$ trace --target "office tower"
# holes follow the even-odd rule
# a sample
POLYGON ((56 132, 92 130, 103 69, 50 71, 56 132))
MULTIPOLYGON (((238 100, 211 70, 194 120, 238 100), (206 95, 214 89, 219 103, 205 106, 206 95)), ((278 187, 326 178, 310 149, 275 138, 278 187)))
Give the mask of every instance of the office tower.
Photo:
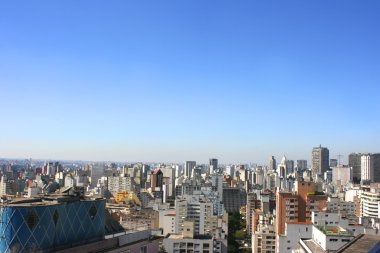
POLYGON ((297 170, 303 170, 307 169, 307 160, 297 160, 297 170))
POLYGON ((374 163, 373 158, 371 154, 366 154, 361 156, 361 181, 368 181, 373 182, 374 178, 374 163))
POLYGON ((193 169, 196 167, 196 162, 194 161, 186 161, 185 168, 184 176, 188 177, 186 178, 191 178, 193 169))
POLYGON ((286 163, 287 175, 293 173, 294 171, 294 160, 287 160, 286 163))
POLYGON ((374 171, 374 182, 379 182, 380 184, 380 153, 374 153, 376 154, 372 154, 373 163, 374 171))
POLYGON ((321 145, 318 147, 314 147, 312 151, 312 171, 314 178, 317 174, 318 175, 322 177, 325 174, 323 173, 329 169, 329 151, 327 148, 323 147, 321 147, 321 145))
POLYGON ((275 160, 274 156, 270 156, 272 157, 269 159, 269 170, 276 171, 277 166, 276 162, 276 158, 275 160))
POLYGON ((210 159, 209 160, 209 174, 211 174, 218 169, 218 159, 212 158, 210 159))
POLYGON ((104 172, 104 164, 102 163, 96 163, 91 165, 91 176, 90 174, 91 180, 91 185, 92 187, 96 187, 98 183, 98 180, 103 176, 104 172))
POLYGON ((361 158, 362 154, 358 153, 350 153, 348 159, 348 166, 352 168, 352 172, 353 182, 356 183, 360 183, 361 179, 361 158))
POLYGON ((336 159, 330 159, 330 165, 329 163, 330 168, 333 167, 338 167, 338 160, 336 159))

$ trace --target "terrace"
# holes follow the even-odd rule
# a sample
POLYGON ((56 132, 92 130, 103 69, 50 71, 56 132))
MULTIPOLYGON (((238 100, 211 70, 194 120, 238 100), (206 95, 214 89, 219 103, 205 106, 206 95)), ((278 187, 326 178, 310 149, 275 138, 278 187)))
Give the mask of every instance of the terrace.
POLYGON ((337 226, 316 226, 319 230, 323 232, 326 236, 353 236, 353 233, 342 228, 337 226))

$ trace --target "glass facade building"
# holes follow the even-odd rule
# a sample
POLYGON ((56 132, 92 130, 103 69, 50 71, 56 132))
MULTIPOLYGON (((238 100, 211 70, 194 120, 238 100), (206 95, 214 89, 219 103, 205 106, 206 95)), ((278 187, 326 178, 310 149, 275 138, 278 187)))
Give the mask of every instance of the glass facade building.
POLYGON ((58 198, 52 201, 38 201, 26 202, 28 201, 12 202, 9 204, 3 204, 0 208, 0 252, 53 252, 59 249, 104 239, 105 233, 105 199, 92 200, 91 199, 67 198, 58 198))

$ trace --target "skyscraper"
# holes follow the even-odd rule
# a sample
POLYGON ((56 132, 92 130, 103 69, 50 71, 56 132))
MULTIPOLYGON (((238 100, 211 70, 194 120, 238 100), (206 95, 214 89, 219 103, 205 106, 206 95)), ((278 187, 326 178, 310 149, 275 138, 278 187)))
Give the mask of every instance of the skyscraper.
POLYGON ((371 154, 363 154, 361 157, 361 180, 364 181, 369 181, 373 182, 374 180, 374 162, 373 158, 371 154))
POLYGON ((276 166, 277 168, 276 162, 276 160, 273 155, 269 160, 269 170, 276 171, 276 166))
POLYGON ((209 161, 209 174, 212 174, 216 169, 217 171, 218 165, 218 159, 212 158, 210 158, 209 161))
POLYGON ((380 183, 380 153, 374 153, 376 154, 372 154, 374 170, 374 182, 376 182, 380 183))
POLYGON ((286 162, 287 174, 293 173, 294 171, 294 160, 287 160, 286 162))
POLYGON ((321 145, 318 147, 314 147, 312 151, 312 169, 311 167, 314 176, 318 175, 323 176, 323 175, 329 168, 329 151, 326 147, 322 147, 321 145))
POLYGON ((194 161, 186 161, 185 168, 184 176, 187 176, 185 177, 190 178, 192 174, 192 170, 196 167, 196 162, 194 161))
POLYGON ((297 170, 303 170, 307 169, 307 160, 297 160, 297 170))
POLYGON ((353 182, 356 183, 360 183, 361 179, 361 158, 362 154, 358 153, 350 153, 348 159, 348 164, 352 169, 353 182))

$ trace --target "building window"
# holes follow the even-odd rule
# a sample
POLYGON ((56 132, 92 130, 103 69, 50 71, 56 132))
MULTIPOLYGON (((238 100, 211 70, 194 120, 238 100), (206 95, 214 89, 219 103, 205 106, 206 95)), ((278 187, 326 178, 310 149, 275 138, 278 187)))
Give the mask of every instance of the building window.
POLYGON ((147 253, 147 246, 145 245, 146 246, 142 246, 140 249, 140 253, 147 253))

